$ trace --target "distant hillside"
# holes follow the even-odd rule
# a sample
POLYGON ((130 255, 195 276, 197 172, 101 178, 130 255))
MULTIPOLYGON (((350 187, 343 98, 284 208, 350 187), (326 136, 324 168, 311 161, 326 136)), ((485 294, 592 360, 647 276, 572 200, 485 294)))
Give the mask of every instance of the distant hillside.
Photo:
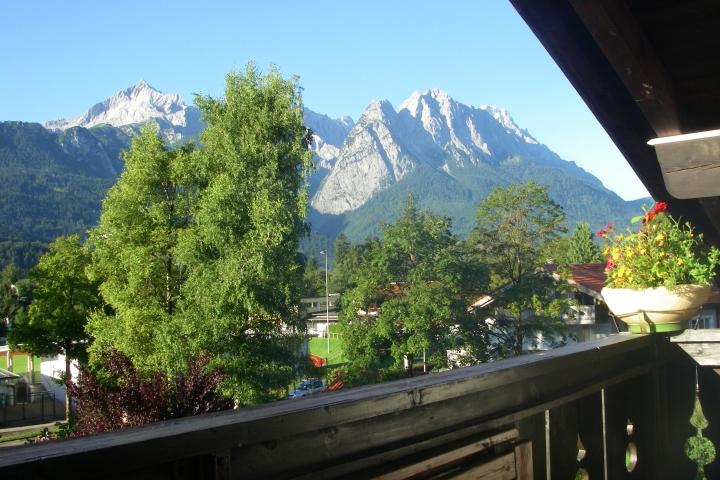
POLYGON ((87 129, 76 127, 59 135, 48 131, 39 124, 18 122, 0 122, 0 183, 2 187, 0 198, 0 241, 15 240, 50 242, 60 235, 83 233, 97 223, 102 200, 108 189, 114 184, 123 164, 116 156, 120 153, 114 148, 107 148, 87 129))
POLYGON ((322 214, 311 208, 309 219, 316 231, 333 238, 342 231, 353 242, 360 242, 368 236, 381 235, 380 222, 392 223, 400 214, 408 192, 415 194, 422 208, 448 216, 453 220, 453 232, 463 236, 475 227, 475 212, 477 207, 494 186, 525 182, 531 180, 548 185, 551 198, 564 207, 570 232, 579 221, 589 222, 591 229, 597 230, 611 220, 623 230, 640 210, 639 205, 653 203, 650 198, 628 202, 603 187, 587 183, 566 172, 549 167, 540 166, 527 159, 516 157, 494 165, 484 165, 467 168, 459 167, 450 174, 422 164, 406 175, 391 188, 375 193, 372 198, 357 209, 341 214, 322 214))

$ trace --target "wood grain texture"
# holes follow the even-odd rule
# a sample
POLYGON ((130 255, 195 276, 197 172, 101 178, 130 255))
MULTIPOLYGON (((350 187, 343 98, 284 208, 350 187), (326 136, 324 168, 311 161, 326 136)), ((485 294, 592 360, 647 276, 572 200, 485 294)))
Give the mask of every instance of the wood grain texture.
POLYGON ((695 360, 698 365, 709 367, 720 368, 720 343, 688 343, 678 345, 695 360))
POLYGON ((569 0, 590 33, 591 33, 659 137, 677 135, 681 133, 673 91, 670 80, 664 68, 634 17, 624 2, 617 0, 569 0))
POLYGON ((519 442, 515 447, 515 468, 517 480, 533 480, 534 476, 533 457, 533 447, 531 441, 519 442))
POLYGON ((367 466, 366 460, 380 461, 385 453, 421 451, 432 446, 435 438, 452 439, 499 427, 598 391, 602 388, 657 369, 664 359, 663 339, 659 337, 619 335, 614 337, 570 346, 546 352, 410 379, 347 390, 295 402, 288 401, 130 428, 91 437, 61 440, 24 447, 5 448, 0 451, 0 476, 10 478, 92 478, 96 471, 125 473, 126 477, 141 476, 144 469, 157 470, 157 465, 168 464, 169 473, 175 461, 230 450, 232 478, 292 478, 324 471, 329 473, 313 478, 333 478, 342 471, 331 469, 341 465, 367 466), (80 472, 73 466, 84 465, 80 472))
POLYGON ((720 196, 720 137, 708 138, 656 145, 655 147, 661 167, 668 192, 676 198, 689 199, 720 196))
POLYGON ((720 329, 702 329, 694 330, 688 329, 681 334, 670 338, 670 342, 679 344, 686 343, 720 343, 720 329))
POLYGON ((454 476, 447 477, 456 480, 475 480, 479 479, 486 480, 512 480, 516 478, 515 465, 515 453, 511 452, 488 462, 484 464, 472 467, 454 476))
POLYGON ((518 432, 514 429, 509 431, 500 433, 446 453, 429 458, 424 459, 419 462, 373 478, 379 480, 400 480, 436 470, 443 466, 470 456, 502 443, 517 439, 518 432))

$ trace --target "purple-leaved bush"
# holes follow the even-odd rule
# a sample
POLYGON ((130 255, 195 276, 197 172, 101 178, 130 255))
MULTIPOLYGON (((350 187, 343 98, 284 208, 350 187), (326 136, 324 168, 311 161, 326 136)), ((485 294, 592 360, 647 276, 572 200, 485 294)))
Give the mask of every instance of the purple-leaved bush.
POLYGON ((148 378, 141 376, 128 356, 116 350, 110 350, 105 355, 103 364, 114 380, 109 385, 103 383, 95 372, 81 366, 76 382, 70 382, 67 387, 71 396, 77 400, 76 408, 77 414, 72 436, 98 433, 136 425, 230 409, 234 406, 233 400, 220 394, 217 388, 226 376, 222 368, 207 369, 211 359, 210 352, 198 354, 193 358, 187 371, 172 378, 160 371, 148 378))

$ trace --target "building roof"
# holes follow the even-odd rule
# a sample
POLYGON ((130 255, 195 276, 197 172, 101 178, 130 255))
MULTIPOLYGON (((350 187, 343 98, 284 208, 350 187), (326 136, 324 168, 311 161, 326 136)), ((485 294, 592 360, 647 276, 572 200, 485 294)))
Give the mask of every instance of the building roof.
POLYGON ((19 379, 21 377, 20 376, 12 372, 0 368, 0 381, 15 379, 19 379))
POLYGON ((566 267, 572 272, 569 281, 578 285, 589 291, 584 292, 597 297, 598 297, 602 289, 605 285, 606 279, 604 263, 591 263, 587 264, 570 264, 566 267), (592 295, 596 292, 598 295, 592 295))

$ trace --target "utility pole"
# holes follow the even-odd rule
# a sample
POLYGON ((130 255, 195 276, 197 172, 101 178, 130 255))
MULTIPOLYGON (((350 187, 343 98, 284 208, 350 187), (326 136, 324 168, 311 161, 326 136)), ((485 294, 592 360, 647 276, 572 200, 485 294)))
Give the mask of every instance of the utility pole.
POLYGON ((327 345, 328 361, 329 363, 330 347, 330 342, 329 319, 329 301, 328 278, 328 257, 327 250, 324 250, 319 253, 325 256, 325 275, 326 297, 326 327, 327 345))

